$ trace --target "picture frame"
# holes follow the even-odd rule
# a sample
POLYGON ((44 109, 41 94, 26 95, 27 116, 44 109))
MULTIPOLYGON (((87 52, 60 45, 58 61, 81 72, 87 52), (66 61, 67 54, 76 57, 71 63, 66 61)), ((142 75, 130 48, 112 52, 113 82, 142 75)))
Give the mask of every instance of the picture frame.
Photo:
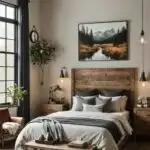
POLYGON ((126 20, 122 20, 124 21, 111 21, 101 22, 83 23, 79 23, 78 26, 78 60, 81 61, 112 61, 129 60, 129 54, 128 31, 128 21, 126 20))
POLYGON ((39 41, 39 33, 37 31, 35 26, 34 25, 31 31, 30 30, 29 38, 32 43, 37 43, 35 42, 39 41))

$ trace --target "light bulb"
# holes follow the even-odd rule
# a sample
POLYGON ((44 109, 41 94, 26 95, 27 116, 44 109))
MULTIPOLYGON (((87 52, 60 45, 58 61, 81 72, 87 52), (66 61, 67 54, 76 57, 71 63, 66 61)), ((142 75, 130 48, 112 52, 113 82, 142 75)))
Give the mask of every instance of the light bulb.
POLYGON ((62 78, 60 79, 61 83, 63 83, 63 79, 62 78))
POLYGON ((146 43, 145 42, 144 36, 141 36, 140 43, 142 44, 146 43))
POLYGON ((144 82, 142 82, 142 87, 145 87, 146 85, 146 83, 144 82))

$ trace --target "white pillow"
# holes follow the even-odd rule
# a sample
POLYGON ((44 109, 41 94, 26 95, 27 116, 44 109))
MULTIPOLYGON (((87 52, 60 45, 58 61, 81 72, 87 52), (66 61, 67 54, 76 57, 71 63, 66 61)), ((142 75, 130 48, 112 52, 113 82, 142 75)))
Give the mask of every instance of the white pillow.
POLYGON ((104 98, 112 98, 110 102, 107 104, 107 108, 105 108, 106 112, 120 112, 121 110, 121 105, 122 97, 121 99, 122 96, 108 97, 100 95, 98 96, 103 99, 104 98))
POLYGON ((95 105, 95 97, 85 97, 73 96, 73 102, 72 109, 70 110, 75 111, 82 111, 83 109, 83 104, 82 106, 83 103, 91 105, 95 105))
POLYGON ((83 109, 82 102, 79 98, 78 96, 73 96, 73 104, 71 110, 74 111, 82 111, 83 109))
POLYGON ((75 96, 80 97, 84 99, 96 98, 97 95, 91 96, 81 96, 77 95, 75 96))
POLYGON ((103 112, 103 109, 104 105, 103 104, 97 105, 92 105, 84 104, 83 102, 83 111, 90 112, 103 112))

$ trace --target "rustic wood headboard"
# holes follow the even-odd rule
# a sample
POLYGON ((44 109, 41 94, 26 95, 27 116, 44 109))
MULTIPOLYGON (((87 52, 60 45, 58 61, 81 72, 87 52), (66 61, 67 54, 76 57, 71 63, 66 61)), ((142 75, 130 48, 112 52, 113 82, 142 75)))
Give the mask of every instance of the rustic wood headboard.
POLYGON ((79 69, 72 69, 72 96, 76 94, 76 91, 80 91, 91 90, 95 89, 99 90, 99 91, 104 89, 111 90, 122 90, 126 91, 126 94, 128 97, 127 109, 130 111, 133 111, 134 104, 135 98, 135 92, 137 69, 135 68, 90 68, 92 69, 86 68, 81 68, 79 69))

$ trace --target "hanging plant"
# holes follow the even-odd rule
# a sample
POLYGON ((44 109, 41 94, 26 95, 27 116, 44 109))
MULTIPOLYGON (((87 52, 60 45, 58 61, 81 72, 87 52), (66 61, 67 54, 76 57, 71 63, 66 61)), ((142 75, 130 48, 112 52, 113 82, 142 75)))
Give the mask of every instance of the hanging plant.
POLYGON ((44 84, 43 80, 44 72, 44 66, 48 64, 51 61, 55 59, 56 55, 56 50, 54 46, 49 44, 47 40, 43 39, 38 41, 37 41, 31 46, 30 50, 31 60, 34 65, 38 65, 40 67, 42 75, 41 84, 42 85, 44 84))

